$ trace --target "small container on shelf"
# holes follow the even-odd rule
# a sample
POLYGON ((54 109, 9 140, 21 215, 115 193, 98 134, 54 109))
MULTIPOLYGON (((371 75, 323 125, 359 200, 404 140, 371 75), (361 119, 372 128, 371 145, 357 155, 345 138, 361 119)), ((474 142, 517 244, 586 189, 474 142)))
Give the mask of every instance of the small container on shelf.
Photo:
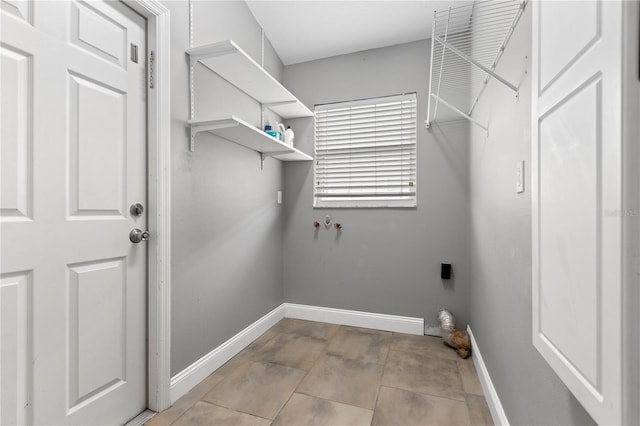
POLYGON ((265 130, 264 128, 265 133, 266 133, 271 136, 278 140, 282 141, 282 135, 280 132, 274 131, 272 130, 272 126, 270 125, 265 125, 265 130))

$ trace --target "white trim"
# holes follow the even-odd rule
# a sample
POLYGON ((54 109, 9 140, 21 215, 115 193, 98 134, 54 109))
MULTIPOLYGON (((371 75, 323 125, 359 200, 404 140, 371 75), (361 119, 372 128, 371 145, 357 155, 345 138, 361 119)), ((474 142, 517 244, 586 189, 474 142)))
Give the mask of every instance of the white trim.
POLYGON ((284 303, 285 317, 329 323, 367 328, 418 335, 424 335, 424 319, 366 312, 296 304, 284 303))
POLYGON ((285 309, 283 304, 276 308, 204 356, 171 378, 170 392, 172 404, 181 397, 234 356, 255 340, 284 317, 285 309))
POLYGON ((131 420, 124 425, 127 426, 142 426, 146 424, 149 420, 157 414, 157 413, 151 410, 147 409, 131 420))
POLYGON ((147 19, 147 28, 148 52, 154 51, 154 88, 147 88, 148 140, 148 225, 152 237, 149 242, 148 266, 148 386, 147 407, 157 412, 170 407, 170 333, 171 251, 170 188, 171 151, 170 140, 171 128, 170 89, 170 11, 157 0, 128 0, 127 4, 147 19))
POLYGON ((467 329, 471 342, 472 352, 472 357, 474 364, 477 373, 493 420, 495 425, 509 426, 509 422, 500 400, 491 380, 489 373, 484 362, 476 341, 469 325, 468 324, 467 329))

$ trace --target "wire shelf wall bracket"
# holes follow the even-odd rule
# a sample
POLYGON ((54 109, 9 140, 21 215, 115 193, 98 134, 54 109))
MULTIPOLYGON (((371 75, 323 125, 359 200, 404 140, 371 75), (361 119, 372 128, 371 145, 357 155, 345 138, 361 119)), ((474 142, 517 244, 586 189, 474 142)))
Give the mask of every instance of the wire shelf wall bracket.
POLYGON ((447 10, 434 12, 430 62, 429 93, 426 126, 428 130, 436 120, 440 103, 455 115, 463 117, 488 132, 488 127, 472 116, 475 109, 490 79, 494 79, 513 91, 518 99, 519 87, 497 73, 496 68, 521 16, 525 9, 528 0, 476 0, 471 4, 451 7, 447 10))

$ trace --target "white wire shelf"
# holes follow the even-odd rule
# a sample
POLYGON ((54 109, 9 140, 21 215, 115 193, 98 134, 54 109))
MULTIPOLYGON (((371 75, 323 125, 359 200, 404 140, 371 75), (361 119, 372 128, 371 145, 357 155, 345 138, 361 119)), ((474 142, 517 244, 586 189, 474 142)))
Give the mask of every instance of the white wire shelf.
POLYGON ((440 104, 451 112, 467 119, 487 131, 488 127, 473 117, 473 112, 489 81, 493 78, 517 94, 519 87, 501 76, 495 71, 504 50, 526 6, 528 0, 477 0, 472 3, 434 12, 431 48, 429 94, 427 118, 427 129, 432 123, 437 121, 440 104))
POLYGON ((189 121, 188 124, 191 130, 191 140, 194 141, 197 134, 201 132, 208 132, 220 137, 248 148, 260 153, 264 161, 264 157, 272 157, 284 161, 311 161, 313 158, 297 149, 274 138, 257 128, 237 117, 230 116, 211 120, 195 121, 189 121))

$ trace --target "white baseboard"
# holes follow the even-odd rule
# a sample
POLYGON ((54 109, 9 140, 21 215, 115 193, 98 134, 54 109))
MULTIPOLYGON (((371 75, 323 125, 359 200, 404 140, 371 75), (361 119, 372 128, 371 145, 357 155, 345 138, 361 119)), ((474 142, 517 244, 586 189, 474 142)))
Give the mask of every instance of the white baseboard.
POLYGON ((424 335, 424 320, 420 318, 407 317, 365 312, 304 305, 284 303, 285 317, 299 319, 366 328, 388 331, 419 335, 424 335))
POLYGON ((283 318, 285 310, 283 304, 276 308, 198 360, 171 378, 170 385, 170 395, 172 404, 234 356, 283 318))
POLYGON ((284 303, 267 314, 218 347, 195 362, 171 378, 170 385, 170 396, 172 404, 265 332, 283 318, 292 318, 389 331, 420 335, 424 334, 424 319, 346 310, 313 306, 284 303))
POLYGON ((484 362, 476 341, 469 325, 467 329, 471 341, 472 351, 472 357, 476 371, 479 377, 488 406, 492 416, 495 425, 509 426, 509 422, 503 408, 500 400, 491 380, 489 373, 484 362))

